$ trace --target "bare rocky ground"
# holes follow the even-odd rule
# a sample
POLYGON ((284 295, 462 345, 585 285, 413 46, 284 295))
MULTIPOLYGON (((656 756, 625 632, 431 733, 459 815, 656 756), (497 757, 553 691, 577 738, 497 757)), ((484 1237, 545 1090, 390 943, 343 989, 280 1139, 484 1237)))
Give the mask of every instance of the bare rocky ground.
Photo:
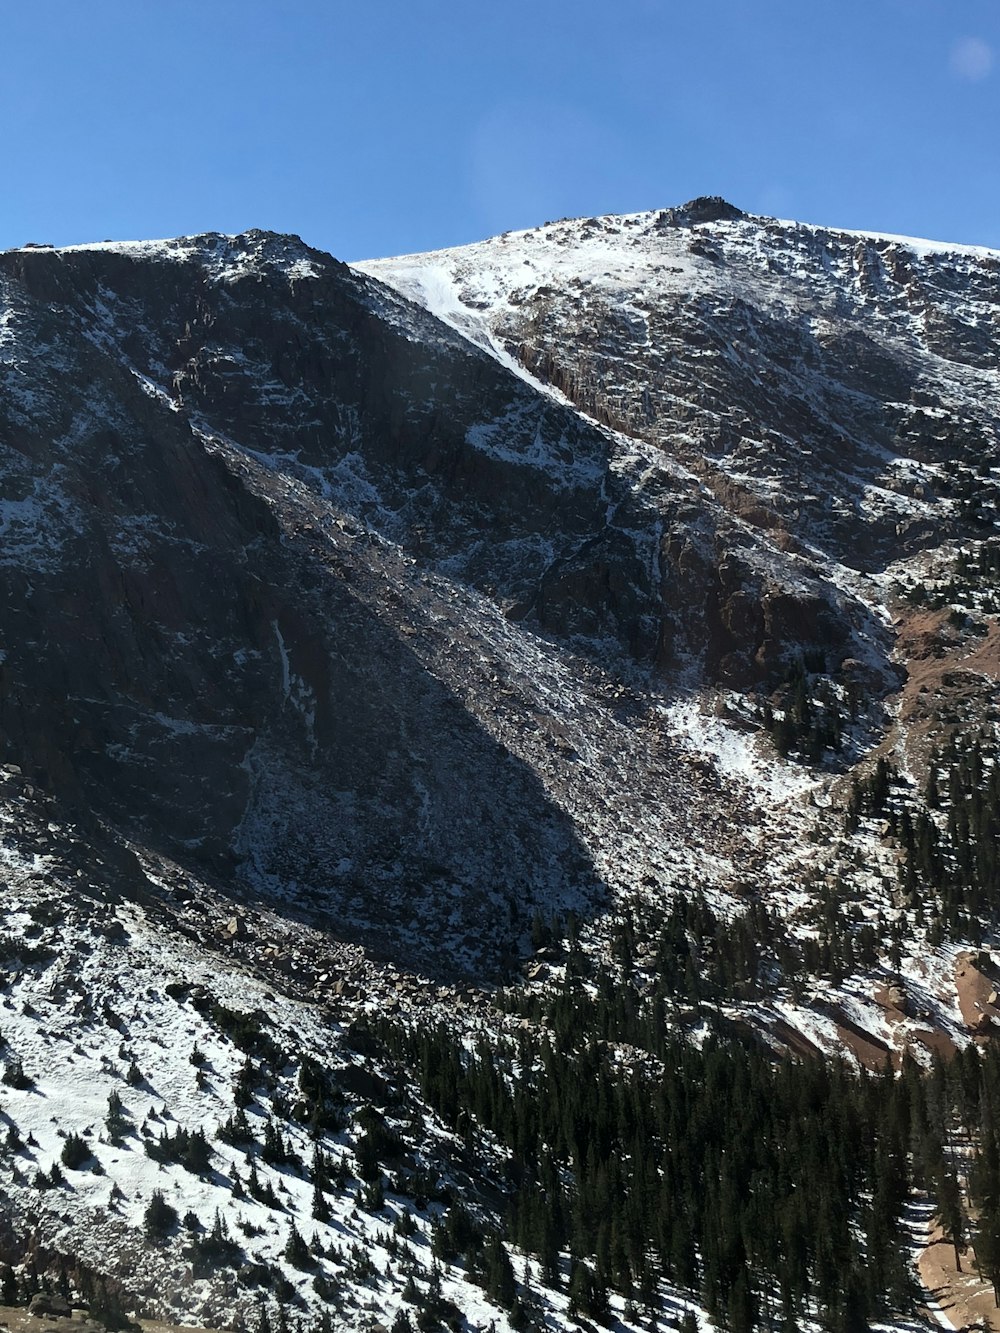
POLYGON ((921 1251, 918 1262, 919 1277, 936 1308, 934 1317, 947 1328, 964 1329, 976 1326, 991 1328, 996 1324, 998 1307, 991 1284, 982 1280, 976 1269, 974 1252, 970 1247, 961 1253, 962 1272, 957 1269, 953 1245, 941 1236, 939 1227, 932 1230, 927 1246, 921 1251))

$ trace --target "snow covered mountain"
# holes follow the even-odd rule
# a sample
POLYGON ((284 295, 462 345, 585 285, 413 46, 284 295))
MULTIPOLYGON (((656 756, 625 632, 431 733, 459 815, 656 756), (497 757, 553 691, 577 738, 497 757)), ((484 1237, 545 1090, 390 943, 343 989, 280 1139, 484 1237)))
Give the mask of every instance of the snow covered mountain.
POLYGON ((963 463, 977 467, 996 445, 997 255, 989 250, 942 246, 896 237, 839 232, 745 215, 721 200, 708 199, 656 213, 567 221, 455 250, 361 265, 512 367, 560 391, 583 412, 625 433, 661 447, 753 526, 779 534, 806 552, 869 574, 939 538, 949 509, 938 493, 945 475, 963 463))
MULTIPOLYGON (((1 1262, 69 1274, 78 1292, 108 1278, 104 1300, 226 1327, 266 1304, 324 1310, 359 1328, 418 1308, 424 1321, 558 1325, 601 1303, 549 1260, 519 1283, 536 1250, 502 1223, 517 1174, 500 1126, 455 1105, 405 1042, 441 1026, 467 1053, 493 1045, 531 1069, 525 1042, 559 1031, 568 994, 582 1014, 616 988, 634 1001, 616 1068, 662 1060, 663 1032, 733 1034, 777 1053, 844 1053, 867 1068, 967 1047, 1000 1020, 995 984, 998 669, 998 254, 759 219, 712 198, 656 213, 565 221, 468 247, 348 267, 292 238, 262 232, 0 254, 0 715, 4 1050, 1 1262)), ((679 1320, 694 1298, 674 1273, 658 1275, 646 1305, 679 1320)), ((611 1309, 630 1328, 640 1317, 619 1283, 611 1309)))

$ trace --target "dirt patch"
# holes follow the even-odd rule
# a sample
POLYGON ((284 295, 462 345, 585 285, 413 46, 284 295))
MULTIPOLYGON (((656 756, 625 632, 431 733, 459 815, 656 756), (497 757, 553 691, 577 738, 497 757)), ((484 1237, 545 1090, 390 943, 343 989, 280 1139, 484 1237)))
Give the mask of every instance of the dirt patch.
MULTIPOLYGON (((952 1037, 944 1030, 928 1027, 893 1033, 893 1044, 904 1050, 918 1047, 940 1057, 947 1062, 954 1057, 958 1049, 952 1037)), ((897 984, 878 986, 874 991, 873 997, 891 1028, 896 1029, 909 1018, 913 1017, 914 1003, 903 987, 897 984)), ((894 1050, 893 1057, 894 1068, 899 1068, 899 1057, 894 1050)), ((921 1013, 919 1017, 926 1018, 926 1014, 921 1013)))
POLYGON ((969 953, 960 953, 956 962, 955 979, 956 990, 963 1021, 976 1038, 984 1038, 1000 1034, 1000 997, 998 993, 996 980, 985 972, 975 961, 976 955, 969 953))
POLYGON ((907 1004, 904 992, 896 985, 883 985, 875 989, 873 997, 876 1004, 882 1008, 889 1024, 897 1024, 905 1019, 907 1004))
POLYGON ((927 1029, 917 1029, 910 1034, 911 1044, 915 1043, 921 1045, 933 1054, 937 1054, 946 1062, 951 1060, 957 1052, 958 1048, 950 1036, 943 1031, 927 1029))
POLYGON ((964 659, 965 668, 995 681, 1000 680, 1000 621, 992 617, 987 624, 987 633, 977 648, 964 659))
POLYGON ((960 644, 960 638, 954 628, 949 625, 949 611, 945 609, 934 610, 905 610, 896 624, 898 649, 916 671, 917 665, 940 660, 960 644))
POLYGON ((897 653, 906 664, 907 678, 900 697, 900 720, 905 724, 908 748, 923 765, 933 744, 939 743, 943 733, 981 723, 990 704, 1000 698, 1000 621, 995 617, 983 617, 987 634, 972 639, 949 622, 949 611, 906 612, 897 624, 897 653))
POLYGON ((957 1271, 953 1245, 942 1237, 940 1227, 934 1227, 928 1244, 920 1254, 917 1265, 921 1280, 948 1320, 958 1329, 986 1320, 997 1328, 997 1307, 991 1283, 981 1281, 975 1270, 974 1252, 970 1248, 962 1252, 962 1273, 957 1271))
POLYGON ((862 1066, 870 1071, 884 1071, 887 1061, 892 1061, 894 1067, 898 1067, 899 1060, 898 1052, 893 1052, 883 1040, 861 1027, 841 1012, 834 1009, 830 1013, 836 1022, 838 1036, 843 1044, 851 1051, 862 1066))

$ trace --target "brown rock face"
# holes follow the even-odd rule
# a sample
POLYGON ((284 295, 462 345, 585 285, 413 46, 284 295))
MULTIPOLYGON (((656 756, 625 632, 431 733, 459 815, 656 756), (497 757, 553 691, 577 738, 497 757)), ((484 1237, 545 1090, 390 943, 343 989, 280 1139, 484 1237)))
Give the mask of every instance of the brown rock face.
POLYGON ((710 543, 699 539, 698 529, 681 521, 673 525, 663 541, 663 601, 666 631, 661 642, 661 664, 666 671, 680 652, 699 653, 708 679, 746 690, 775 680, 796 656, 821 656, 828 670, 837 673, 852 656, 853 637, 864 618, 815 578, 811 588, 801 576, 783 585, 755 559, 756 553, 736 545, 729 530, 721 522, 710 543))

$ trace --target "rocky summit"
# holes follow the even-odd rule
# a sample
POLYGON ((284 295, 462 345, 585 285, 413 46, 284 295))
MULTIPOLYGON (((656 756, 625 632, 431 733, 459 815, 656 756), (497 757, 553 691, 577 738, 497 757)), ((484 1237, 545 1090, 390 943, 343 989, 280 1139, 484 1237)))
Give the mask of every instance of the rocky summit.
MULTIPOLYGON (((556 1083, 637 1087, 671 1069, 718 1047, 774 1068, 919 1071, 943 1060, 988 1060, 998 1003, 1000 604, 1000 253, 758 218, 714 197, 646 214, 557 221, 466 247, 347 266, 292 237, 260 232, 0 253, 0 840, 2 844, 0 1246, 4 1300, 55 1292, 111 1321, 136 1313, 225 1327, 286 1312, 360 1328, 513 1327, 712 1318, 745 1333, 782 1297, 788 1319, 848 1318, 806 1256, 801 1288, 781 1295, 782 1255, 730 1254, 710 1282, 713 1232, 590 1235, 584 1215, 602 1215, 591 1168, 622 1128, 532 1140, 556 1083), (501 1110, 523 1082, 539 1102, 501 1110)), ((896 1231, 893 1255, 857 1299, 868 1318, 912 1319, 920 1279, 896 1231)), ((884 1242, 849 1231, 867 1183, 845 1204, 843 1274, 884 1242)), ((931 1216, 933 1173, 910 1180, 893 1216, 931 1216)), ((673 1170, 662 1162, 644 1184, 620 1180, 611 1195, 648 1201, 673 1170)))

